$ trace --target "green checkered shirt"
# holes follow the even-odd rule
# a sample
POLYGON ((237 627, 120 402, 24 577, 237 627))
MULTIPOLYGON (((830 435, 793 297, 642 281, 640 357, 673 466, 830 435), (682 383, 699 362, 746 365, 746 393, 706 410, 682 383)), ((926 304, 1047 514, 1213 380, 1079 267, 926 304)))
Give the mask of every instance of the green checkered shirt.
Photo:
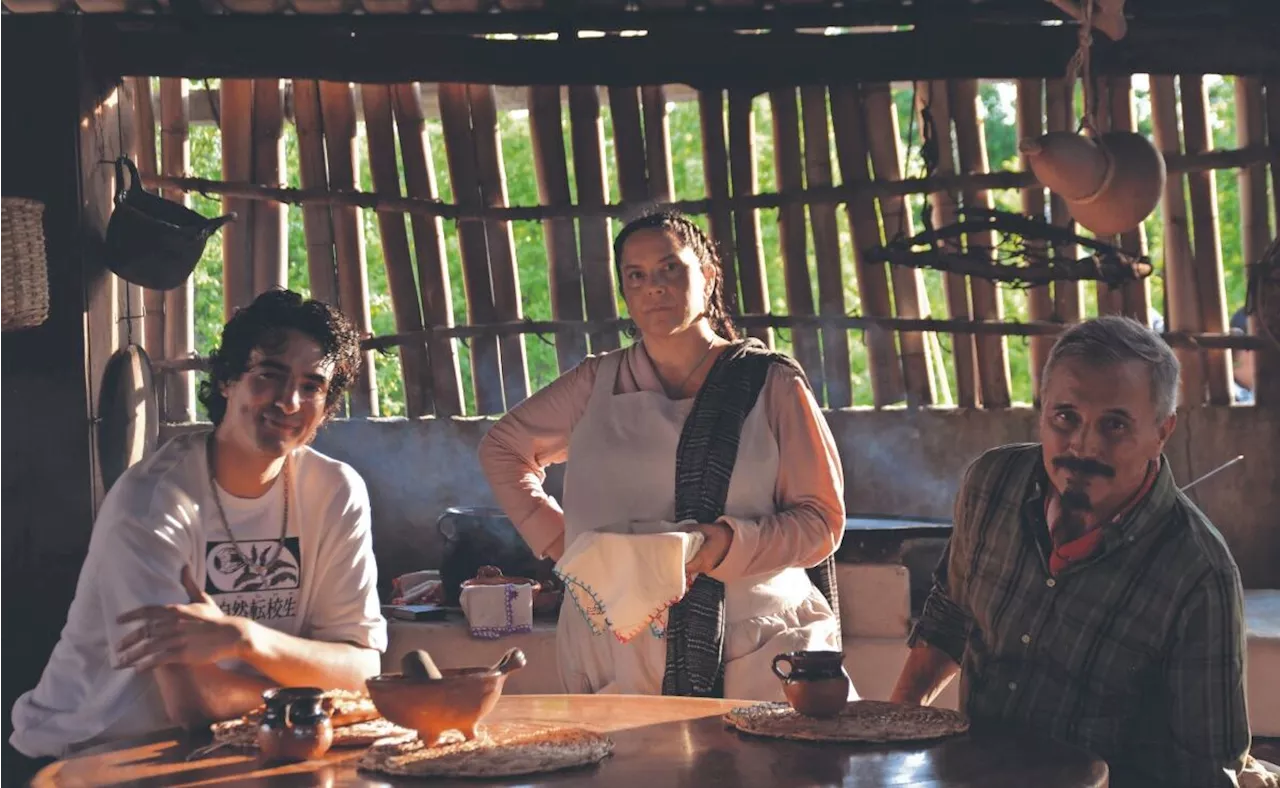
POLYGON ((1053 576, 1048 569, 1050 545, 1043 498, 1049 487, 1039 444, 1022 444, 990 450, 969 467, 957 497, 952 536, 935 575, 934 585, 909 642, 924 641, 950 655, 961 667, 961 704, 973 721, 1012 724, 1086 749, 1108 761, 1113 785, 1234 786, 1227 772, 1240 769, 1250 741, 1244 694, 1244 633, 1242 587, 1236 565, 1216 528, 1177 488, 1166 460, 1148 494, 1121 521, 1106 526, 1099 552, 1053 576))

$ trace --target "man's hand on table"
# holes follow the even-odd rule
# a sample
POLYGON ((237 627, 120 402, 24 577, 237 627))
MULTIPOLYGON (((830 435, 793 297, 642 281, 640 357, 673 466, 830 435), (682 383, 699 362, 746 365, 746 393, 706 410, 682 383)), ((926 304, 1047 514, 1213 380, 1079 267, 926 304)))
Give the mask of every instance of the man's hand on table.
POLYGON ((187 604, 142 607, 122 614, 116 621, 120 624, 136 624, 140 625, 122 639, 118 648, 117 669, 132 668, 148 670, 161 665, 204 665, 230 658, 241 657, 248 642, 247 619, 225 615, 209 595, 196 585, 188 568, 183 567, 181 581, 191 601, 187 604))

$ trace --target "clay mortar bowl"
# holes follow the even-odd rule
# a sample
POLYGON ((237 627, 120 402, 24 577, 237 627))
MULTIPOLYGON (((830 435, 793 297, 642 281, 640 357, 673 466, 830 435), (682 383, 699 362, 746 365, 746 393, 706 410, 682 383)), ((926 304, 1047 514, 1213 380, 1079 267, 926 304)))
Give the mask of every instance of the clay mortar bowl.
POLYGON ((372 700, 381 715, 393 723, 417 731, 420 738, 427 746, 434 746, 444 732, 458 729, 468 741, 476 739, 478 723, 490 713, 500 698, 507 674, 525 665, 524 654, 518 649, 511 649, 496 666, 441 669, 442 677, 437 679, 403 673, 380 675, 367 680, 366 685, 372 700))

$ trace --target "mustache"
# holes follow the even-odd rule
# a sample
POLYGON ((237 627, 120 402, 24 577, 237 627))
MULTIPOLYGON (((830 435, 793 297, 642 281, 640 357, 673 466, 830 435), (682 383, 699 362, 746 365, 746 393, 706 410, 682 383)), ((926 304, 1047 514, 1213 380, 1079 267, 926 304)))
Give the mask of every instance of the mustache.
POLYGON ((1114 468, 1100 461, 1090 458, 1077 457, 1069 455, 1064 455, 1053 458, 1052 464, 1056 469, 1070 471, 1082 475, 1091 475, 1106 478, 1115 478, 1116 472, 1114 468))

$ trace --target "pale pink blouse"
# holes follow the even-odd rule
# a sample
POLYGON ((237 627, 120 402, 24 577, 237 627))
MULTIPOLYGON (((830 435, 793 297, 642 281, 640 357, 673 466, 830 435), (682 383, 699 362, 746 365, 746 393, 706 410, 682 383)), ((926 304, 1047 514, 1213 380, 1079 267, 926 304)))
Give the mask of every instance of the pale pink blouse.
MULTIPOLYGON (((720 519, 733 529, 734 537, 726 557, 710 575, 723 582, 797 566, 808 567, 819 564, 839 546, 844 530, 843 471, 834 440, 810 390, 794 370, 774 364, 760 395, 769 426, 779 445, 779 468, 774 493, 776 513, 754 520, 725 516, 720 519)), ((497 500, 535 553, 541 556, 564 531, 564 515, 558 503, 543 490, 546 466, 567 460, 571 433, 587 407, 601 357, 590 357, 510 411, 492 427, 479 446, 479 460, 497 500)), ((661 392, 665 391, 641 341, 624 350, 614 393, 661 392)))

